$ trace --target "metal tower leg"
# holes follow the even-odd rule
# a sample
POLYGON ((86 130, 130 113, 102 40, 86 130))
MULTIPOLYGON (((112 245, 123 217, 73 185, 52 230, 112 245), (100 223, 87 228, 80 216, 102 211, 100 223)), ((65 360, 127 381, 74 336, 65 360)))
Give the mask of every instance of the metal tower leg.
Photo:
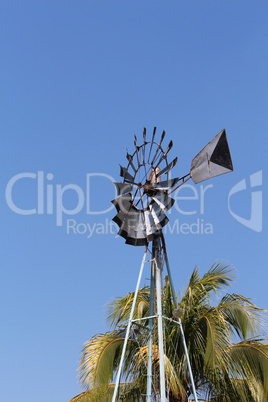
MULTIPOLYGON (((148 353, 147 374, 147 385, 146 398, 146 402, 151 402, 152 382, 152 356, 153 334, 153 318, 150 318, 148 327, 149 331, 148 346, 148 353)), ((153 249, 151 268, 150 294, 150 301, 149 316, 152 317, 154 313, 154 303, 155 281, 155 266, 154 255, 154 251, 153 249)))
POLYGON ((134 311, 137 297, 139 288, 140 287, 140 283, 142 276, 144 265, 146 258, 147 251, 147 247, 146 246, 144 253, 142 262, 139 274, 135 292, 131 310, 129 319, 126 332, 123 348, 122 352, 119 366, 116 381, 112 402, 116 401, 119 385, 121 373, 125 355, 127 344, 128 339, 131 326, 133 318, 134 311))
POLYGON ((155 255, 156 285, 157 305, 158 327, 158 343, 159 355, 160 377, 160 390, 161 402, 166 402, 165 391, 165 381, 164 358, 163 335, 163 326, 162 307, 162 303, 161 280, 161 275, 160 252, 160 242, 158 238, 155 242, 156 250, 155 255))
MULTIPOLYGON (((186 357, 192 388, 193 393, 195 401, 196 402, 198 402, 193 376, 190 361, 188 351, 186 343, 183 329, 182 324, 180 318, 178 320, 182 338, 184 350, 186 357)), ((174 304, 176 310, 178 308, 178 304, 177 302, 176 295, 172 279, 170 267, 167 255, 166 248, 163 233, 161 237, 163 248, 164 256, 168 274, 170 286, 171 288, 174 304)))

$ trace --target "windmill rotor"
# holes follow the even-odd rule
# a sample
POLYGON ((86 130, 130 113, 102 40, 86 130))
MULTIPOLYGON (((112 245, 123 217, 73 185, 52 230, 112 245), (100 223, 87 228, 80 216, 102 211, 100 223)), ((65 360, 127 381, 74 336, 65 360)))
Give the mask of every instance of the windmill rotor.
POLYGON ((134 142, 135 150, 132 155, 127 151, 126 157, 128 162, 126 168, 120 165, 120 175, 124 182, 115 182, 118 198, 112 201, 117 210, 117 215, 112 219, 119 226, 119 230, 118 234, 126 240, 126 244, 137 246, 145 245, 160 236, 161 230, 169 221, 165 213, 171 208, 175 200, 167 195, 168 191, 172 189, 178 182, 180 178, 170 179, 170 171, 176 164, 178 159, 176 158, 170 163, 168 163, 167 156, 173 145, 172 140, 164 151, 162 145, 165 135, 165 130, 162 134, 159 143, 155 142, 156 129, 154 129, 151 141, 147 140, 146 135, 146 129, 143 130, 143 143, 139 146, 136 135, 134 135, 134 142))

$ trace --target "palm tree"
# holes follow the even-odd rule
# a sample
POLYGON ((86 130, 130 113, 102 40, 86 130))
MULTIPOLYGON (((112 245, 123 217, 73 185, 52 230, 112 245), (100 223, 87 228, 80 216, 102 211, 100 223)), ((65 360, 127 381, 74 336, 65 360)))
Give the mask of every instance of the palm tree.
MULTIPOLYGON (((216 307, 212 303, 213 297, 221 290, 229 285, 233 279, 233 269, 223 263, 213 265, 205 275, 201 278, 198 267, 194 269, 187 286, 178 304, 190 359, 195 384, 200 400, 218 402, 250 401, 259 402, 267 401, 268 393, 268 341, 260 335, 266 331, 264 310, 257 307, 249 299, 237 294, 225 294, 216 307)), ((83 349, 79 370, 80 383, 88 390, 73 398, 70 402, 111 401, 114 387, 114 376, 118 368, 126 327, 132 304, 134 292, 116 299, 108 305, 108 321, 110 325, 110 331, 104 334, 97 334, 87 341, 83 349)), ((163 315, 172 318, 165 324, 165 358, 166 394, 170 402, 187 402, 192 393, 192 389, 181 337, 176 320, 172 319, 174 311, 171 290, 166 277, 163 289, 163 315)), ((120 384, 120 400, 131 401, 144 401, 146 392, 147 339, 146 320, 132 327, 124 361, 122 382, 120 384)), ((139 291, 134 314, 134 319, 140 319, 149 315, 150 288, 144 287, 139 291)), ((158 400, 159 393, 158 384, 159 368, 157 331, 155 331, 153 350, 153 370, 155 381, 153 385, 154 400, 158 400)))

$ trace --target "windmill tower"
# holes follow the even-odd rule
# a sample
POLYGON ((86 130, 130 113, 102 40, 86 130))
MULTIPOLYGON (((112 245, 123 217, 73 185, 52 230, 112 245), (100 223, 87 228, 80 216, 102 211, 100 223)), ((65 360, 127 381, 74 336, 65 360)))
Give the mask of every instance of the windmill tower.
POLYGON ((179 326, 192 388, 192 393, 196 402, 198 401, 189 358, 175 292, 162 229, 169 221, 165 213, 173 206, 175 201, 170 195, 179 187, 191 179, 196 183, 232 171, 233 167, 225 130, 215 136, 192 161, 190 173, 180 178, 170 178, 171 170, 177 165, 177 157, 168 164, 168 154, 174 144, 171 140, 166 149, 163 149, 162 144, 165 137, 164 130, 158 143, 155 139, 157 129, 154 128, 151 140, 147 140, 145 128, 143 132, 143 143, 138 145, 136 136, 134 134, 134 153, 126 155, 128 163, 126 168, 120 165, 120 175, 123 181, 115 183, 118 197, 112 201, 118 212, 113 219, 119 227, 118 234, 124 238, 126 244, 145 247, 143 258, 139 274, 129 319, 127 327, 112 402, 117 401, 121 374, 128 341, 131 329, 137 320, 133 320, 134 311, 144 266, 147 261, 147 254, 150 254, 149 262, 151 263, 150 298, 149 316, 143 319, 148 321, 148 351, 146 401, 158 400, 166 402, 166 389, 164 359, 163 320, 171 321, 179 326), (157 319, 158 337, 159 371, 160 392, 156 399, 152 399, 153 321, 157 319), (161 275, 165 264, 166 267, 175 307, 172 317, 164 317, 162 313, 162 286, 161 275), (154 308, 156 302, 156 314, 154 308))

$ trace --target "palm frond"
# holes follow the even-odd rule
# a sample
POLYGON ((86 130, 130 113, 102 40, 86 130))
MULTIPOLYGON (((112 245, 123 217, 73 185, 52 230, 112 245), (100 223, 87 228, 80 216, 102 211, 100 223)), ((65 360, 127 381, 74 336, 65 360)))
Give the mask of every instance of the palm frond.
MULTIPOLYGON (((108 385, 88 390, 77 395, 68 402, 110 402, 112 398, 114 390, 115 384, 113 383, 108 385)), ((145 399, 140 396, 140 391, 136 383, 121 382, 119 386, 119 392, 118 392, 120 396, 117 400, 123 400, 131 402, 140 402, 145 399)))
POLYGON ((190 278, 188 286, 186 290, 182 299, 182 303, 188 306, 196 305, 198 303, 202 303, 210 300, 212 294, 217 292, 227 286, 230 286, 230 284, 234 279, 234 269, 228 265, 223 262, 218 263, 214 263, 206 274, 204 274, 202 278, 199 275, 199 268, 195 268, 190 278))
POLYGON ((261 331, 266 331, 267 327, 265 323, 264 314, 266 311, 260 308, 255 305, 247 298, 241 295, 233 294, 226 294, 222 299, 218 305, 218 309, 221 313, 228 324, 229 329, 232 333, 237 335, 240 339, 245 339, 256 335, 261 331))
MULTIPOLYGON (((98 334, 91 338, 85 345, 82 351, 82 356, 79 368, 79 379, 83 386, 88 388, 97 387, 101 385, 106 385, 113 380, 113 375, 114 371, 119 364, 120 354, 124 341, 124 334, 121 329, 116 331, 103 334, 98 334)), ((128 343, 128 352, 130 352, 134 340, 128 343)), ((128 353, 125 358, 128 359, 128 353)))
POLYGON ((236 362, 236 367, 238 367, 241 374, 244 378, 256 379, 258 383, 258 387, 261 383, 264 395, 268 398, 268 343, 264 344, 260 342, 256 339, 257 340, 244 341, 233 346, 230 350, 230 358, 236 362))
MULTIPOLYGON (((173 396, 181 396, 186 397, 186 391, 176 370, 173 364, 167 355, 165 353, 164 357, 165 377, 166 385, 166 389, 171 392, 173 396)), ((148 358, 148 346, 145 346, 138 349, 133 359, 134 363, 133 368, 136 372, 136 376, 140 371, 143 365, 145 369, 144 374, 146 375, 147 366, 148 358)), ((159 376, 159 352, 158 345, 153 345, 152 352, 152 358, 153 370, 157 377, 159 376)), ((145 392, 146 383, 140 384, 139 385, 145 392)), ((146 376, 144 376, 144 377, 146 381, 146 376)))
MULTIPOLYGON (((125 324, 128 321, 134 297, 134 292, 133 292, 123 297, 119 297, 111 301, 107 306, 107 320, 111 328, 116 328, 117 326, 125 324)), ((141 289, 140 288, 137 298, 134 314, 134 319, 143 317, 148 315, 149 307, 149 301, 150 297, 149 292, 149 288, 146 287, 141 289)))

